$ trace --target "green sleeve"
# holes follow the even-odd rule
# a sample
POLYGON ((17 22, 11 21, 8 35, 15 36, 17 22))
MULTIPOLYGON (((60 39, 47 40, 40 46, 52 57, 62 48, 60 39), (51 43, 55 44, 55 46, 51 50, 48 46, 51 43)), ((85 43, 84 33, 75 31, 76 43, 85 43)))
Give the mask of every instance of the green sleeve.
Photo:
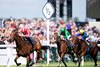
POLYGON ((59 37, 61 34, 61 30, 58 34, 59 37))
POLYGON ((66 38, 71 34, 66 30, 65 31, 65 35, 67 35, 63 38, 66 38))

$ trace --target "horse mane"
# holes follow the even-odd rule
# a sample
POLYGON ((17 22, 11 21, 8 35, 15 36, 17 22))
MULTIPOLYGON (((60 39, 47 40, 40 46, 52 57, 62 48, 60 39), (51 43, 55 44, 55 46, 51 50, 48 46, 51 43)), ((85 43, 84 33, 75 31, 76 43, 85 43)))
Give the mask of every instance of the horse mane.
MULTIPOLYGON (((21 36, 17 35, 17 39, 15 39, 16 45, 16 46, 21 48, 22 47, 24 46, 20 46, 22 45, 17 41, 21 41, 23 40, 21 36)), ((22 42, 22 43, 23 43, 24 42, 22 42)))
POLYGON ((24 43, 24 41, 23 37, 19 36, 18 31, 18 29, 15 29, 11 32, 14 33, 14 39, 17 47, 21 49, 23 46, 22 44, 24 44, 27 42, 24 43), (19 41, 20 41, 20 42, 19 43, 19 41))

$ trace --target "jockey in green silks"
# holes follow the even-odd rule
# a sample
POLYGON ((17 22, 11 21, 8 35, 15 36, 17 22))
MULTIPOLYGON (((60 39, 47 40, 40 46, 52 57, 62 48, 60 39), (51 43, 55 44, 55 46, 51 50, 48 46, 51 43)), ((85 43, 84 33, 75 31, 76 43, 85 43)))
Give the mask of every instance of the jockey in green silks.
POLYGON ((71 36, 69 32, 68 33, 67 29, 63 28, 61 28, 59 34, 58 32, 58 36, 59 36, 63 35, 64 37, 64 39, 69 39, 70 35, 71 36))
POLYGON ((61 28, 59 33, 58 34, 59 37, 63 39, 63 38, 67 41, 68 45, 69 49, 70 48, 71 50, 72 46, 69 40, 69 39, 71 35, 67 30, 66 28, 61 28))

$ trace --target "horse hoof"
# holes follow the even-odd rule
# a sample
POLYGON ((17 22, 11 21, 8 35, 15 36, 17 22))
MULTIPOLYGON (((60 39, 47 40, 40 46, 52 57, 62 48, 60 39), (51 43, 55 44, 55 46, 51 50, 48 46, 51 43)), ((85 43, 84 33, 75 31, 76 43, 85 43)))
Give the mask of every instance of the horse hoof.
POLYGON ((94 67, 98 67, 97 63, 96 65, 95 63, 94 67))
POLYGON ((21 63, 18 63, 17 66, 21 65, 21 63))

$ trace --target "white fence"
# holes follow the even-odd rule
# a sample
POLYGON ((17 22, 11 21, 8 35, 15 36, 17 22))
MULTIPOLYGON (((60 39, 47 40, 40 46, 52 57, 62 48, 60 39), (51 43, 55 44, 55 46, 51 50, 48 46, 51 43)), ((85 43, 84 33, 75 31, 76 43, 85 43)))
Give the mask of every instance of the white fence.
MULTIPOLYGON (((16 55, 16 50, 13 48, 17 46, 15 45, 0 45, 0 61, 0 65, 7 65, 7 67, 9 67, 11 65, 15 65, 14 59, 16 55), (6 47, 6 49, 1 49, 2 48, 3 48, 6 47)), ((18 60, 18 62, 21 62, 22 64, 26 64, 26 59, 22 57, 21 56, 18 60)), ((49 63, 49 59, 50 61, 49 56, 49 49, 47 49, 47 66, 49 63)), ((56 44, 52 44, 48 47, 57 47, 57 45, 56 44)), ((84 64, 84 60, 82 63, 82 67, 84 64)), ((49 45, 44 45, 43 43, 43 46, 47 46, 49 45)), ((100 44, 97 45, 100 46, 100 44)))
MULTIPOLYGON (((9 67, 11 65, 15 65, 14 59, 16 55, 16 50, 13 48, 17 46, 13 45, 0 45, 0 48, 5 48, 6 46, 6 49, 0 49, 0 58, 1 62, 0 60, 0 65, 7 65, 7 67, 9 67)), ((22 64, 26 64, 26 59, 22 57, 21 56, 18 60, 18 62, 21 62, 22 64)))
MULTIPOLYGON (((8 67, 11 65, 15 65, 14 59, 16 55, 16 50, 13 48, 17 46, 15 45, 0 45, 0 48, 7 48, 5 49, 0 49, 0 58, 1 62, 0 60, 0 65, 6 65, 8 67)), ((26 59, 22 57, 21 56, 18 60, 18 62, 21 62, 22 64, 26 64, 26 59)), ((49 63, 49 59, 50 61, 49 56, 49 49, 47 49, 47 66, 49 63)), ((56 44, 54 45, 50 45, 49 47, 57 47, 56 44)), ((47 46, 48 47, 48 45, 43 44, 43 46, 47 46)))

